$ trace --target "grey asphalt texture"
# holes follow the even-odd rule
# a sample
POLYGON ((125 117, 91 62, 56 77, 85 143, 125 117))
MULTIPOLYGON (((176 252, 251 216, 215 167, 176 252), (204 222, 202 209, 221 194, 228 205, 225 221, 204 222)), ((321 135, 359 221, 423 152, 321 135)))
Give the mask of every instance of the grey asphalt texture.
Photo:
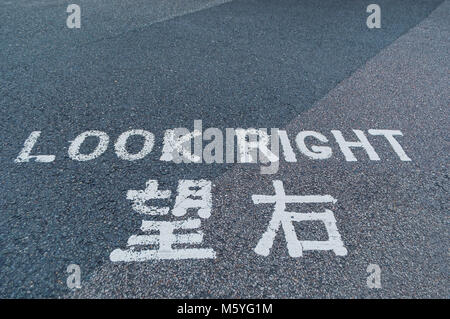
POLYGON ((367 3, 360 1, 81 1, 82 28, 74 31, 65 27, 67 1, 1 1, 0 22, 0 181, 0 297, 218 297, 449 297, 448 243, 448 102, 449 2, 435 1, 376 1, 382 8, 382 29, 370 31, 365 24, 367 3), (165 128, 192 127, 194 119, 203 119, 203 127, 281 127, 293 135, 304 129, 320 131, 380 128, 401 129, 405 136, 400 140, 412 162, 400 162, 378 138, 370 141, 383 157, 381 162, 371 162, 356 150, 358 162, 346 163, 334 144, 335 156, 328 161, 301 160, 297 163, 283 163, 276 175, 260 175, 257 167, 241 165, 170 164, 159 161, 161 142, 145 159, 135 162, 119 161, 111 146, 103 156, 90 162, 75 162, 67 157, 68 142, 87 129, 105 130, 112 140, 130 128, 149 129, 160 142, 165 128), (108 254, 116 248, 124 248, 127 240, 139 228, 141 219, 133 213, 125 196, 127 189, 140 189, 149 178, 160 180, 161 186, 175 191, 177 179, 210 179, 214 182, 212 216, 204 223, 205 245, 217 251, 216 260, 153 261, 141 263, 111 264, 108 254), (252 204, 251 194, 271 194, 273 178, 284 180, 288 194, 327 193, 339 200, 332 207, 349 256, 337 257, 331 252, 306 252, 302 258, 290 258, 286 251, 283 236, 278 236, 271 254, 265 258, 252 252, 271 216, 271 207, 252 204), (25 140, 34 129, 43 131, 35 152, 57 155, 54 163, 13 163, 25 140), (66 286, 66 267, 73 262, 82 268, 82 289, 72 294, 66 286), (383 289, 373 290, 366 288, 367 264, 381 265, 383 289))

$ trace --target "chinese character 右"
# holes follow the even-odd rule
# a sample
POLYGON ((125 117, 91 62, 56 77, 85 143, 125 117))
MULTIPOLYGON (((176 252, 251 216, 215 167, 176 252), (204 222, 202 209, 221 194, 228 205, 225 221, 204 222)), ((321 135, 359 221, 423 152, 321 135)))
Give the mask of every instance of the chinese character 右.
POLYGON ((302 256, 304 250, 332 250, 337 256, 346 256, 347 250, 344 246, 337 228, 333 212, 327 209, 322 213, 299 213, 286 211, 286 203, 302 203, 306 204, 317 203, 333 203, 337 200, 329 195, 307 195, 303 196, 287 195, 285 193, 282 181, 276 180, 272 182, 275 189, 275 195, 253 195, 252 199, 255 204, 268 203, 275 203, 274 213, 265 232, 254 250, 258 254, 264 256, 268 256, 278 230, 282 227, 285 235, 289 254, 292 257, 298 257, 302 256), (294 227, 293 222, 299 222, 302 221, 321 221, 325 224, 328 235, 328 240, 324 241, 304 241, 298 240, 294 227))

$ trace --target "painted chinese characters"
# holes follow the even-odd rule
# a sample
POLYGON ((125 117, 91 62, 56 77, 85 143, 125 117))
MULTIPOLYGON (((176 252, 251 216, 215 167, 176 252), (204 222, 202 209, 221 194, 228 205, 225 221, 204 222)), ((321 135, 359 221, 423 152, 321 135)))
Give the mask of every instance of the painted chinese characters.
POLYGON ((284 189, 282 181, 274 180, 273 185, 275 189, 275 195, 253 195, 252 199, 255 204, 268 203, 275 203, 274 213, 267 229, 254 250, 258 254, 264 256, 268 256, 272 247, 275 237, 281 226, 286 237, 288 252, 291 257, 298 257, 302 256, 304 250, 332 250, 337 256, 346 256, 347 250, 344 246, 336 226, 336 222, 333 212, 327 209, 322 213, 299 213, 286 211, 286 203, 301 203, 305 204, 318 203, 333 203, 337 200, 329 195, 308 195, 304 196, 286 195, 284 189), (325 225, 328 235, 328 241, 299 241, 292 223, 301 221, 322 221, 325 225))
MULTIPOLYGON (((178 185, 176 201, 171 213, 174 217, 181 217, 186 215, 189 209, 196 209, 199 218, 190 218, 183 220, 170 221, 150 220, 142 220, 141 231, 145 233, 141 235, 132 235, 128 240, 126 250, 116 249, 110 254, 110 260, 114 262, 122 261, 126 262, 135 261, 143 261, 155 259, 192 259, 215 258, 215 253, 213 249, 207 248, 174 248, 174 245, 200 245, 203 241, 203 232, 199 230, 202 219, 210 218, 212 201, 211 194, 211 182, 206 180, 180 180, 178 185)), ((149 179, 144 190, 129 190, 126 197, 133 202, 132 209, 145 216, 163 216, 169 214, 170 207, 148 206, 146 202, 158 199, 168 200, 171 194, 170 190, 158 190, 158 181, 149 179)))

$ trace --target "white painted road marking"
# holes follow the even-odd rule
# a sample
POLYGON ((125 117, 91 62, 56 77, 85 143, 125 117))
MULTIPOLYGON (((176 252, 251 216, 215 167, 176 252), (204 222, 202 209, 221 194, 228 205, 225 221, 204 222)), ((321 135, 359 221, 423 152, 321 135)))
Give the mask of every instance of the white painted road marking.
POLYGON ((254 250, 258 254, 264 256, 268 256, 273 245, 274 240, 279 229, 282 227, 285 235, 289 254, 292 257, 299 257, 303 255, 303 250, 333 250, 336 255, 341 256, 347 255, 347 250, 344 246, 337 228, 333 212, 327 208, 324 213, 298 213, 286 211, 286 203, 335 203, 336 199, 329 195, 314 195, 300 196, 286 195, 284 189, 282 181, 274 180, 273 185, 275 189, 275 195, 253 195, 252 199, 255 204, 268 203, 275 203, 274 213, 267 229, 254 250), (302 241, 298 240, 293 224, 294 221, 321 221, 325 224, 328 235, 328 241, 302 241))
MULTIPOLYGON (((128 249, 124 250, 120 249, 115 249, 110 255, 110 260, 114 262, 123 261, 121 262, 142 261, 154 259, 192 259, 215 258, 215 251, 209 248, 191 248, 175 249, 172 245, 181 244, 187 244, 194 245, 201 244, 203 240, 203 234, 201 231, 185 234, 173 233, 177 230, 186 230, 199 229, 202 220, 198 218, 190 219, 179 221, 167 221, 143 220, 141 230, 147 234, 143 235, 133 235, 129 238, 127 243, 128 249), (157 245, 158 249, 151 248, 152 245, 157 245)), ((206 219, 210 217, 212 205, 211 186, 211 182, 206 180, 179 180, 175 204, 172 210, 172 216, 178 217, 186 215, 189 209, 197 209, 197 213, 200 218, 206 219)), ((129 190, 126 198, 133 201, 133 209, 141 214, 150 215, 167 215, 170 209, 169 207, 163 207, 147 206, 146 201, 158 199, 169 199, 171 192, 168 190, 158 191, 158 181, 154 180, 148 180, 144 190, 129 190)))
MULTIPOLYGON (((272 128, 270 136, 265 129, 240 129, 226 128, 226 141, 224 149, 224 135, 219 128, 208 128, 203 132, 201 120, 195 120, 192 133, 186 128, 169 129, 165 131, 161 156, 159 160, 177 163, 235 163, 235 155, 238 163, 253 163, 272 164, 268 166, 261 166, 261 173, 266 174, 277 173, 280 155, 284 156, 285 162, 296 163, 297 159, 286 131, 272 128), (203 140, 210 141, 207 145, 203 145, 203 140), (235 149, 235 138, 238 142, 235 149), (192 152, 192 143, 194 147, 192 152), (282 153, 280 149, 281 143, 282 153)), ((115 152, 119 159, 130 161, 142 160, 152 151, 155 144, 155 137, 153 133, 142 129, 135 129, 121 133, 114 144, 115 152), (139 152, 133 154, 129 153, 126 147, 128 140, 132 136, 140 136, 145 140, 139 152)), ((68 155, 70 159, 83 162, 93 160, 104 154, 107 150, 110 138, 106 132, 91 129, 80 134, 69 144, 68 155), (96 137, 98 141, 95 149, 90 154, 82 154, 79 149, 88 137, 96 137)), ((328 138, 320 132, 312 131, 300 131, 296 136, 295 140, 299 153, 311 160, 323 160, 331 158, 333 154, 331 146, 324 144, 329 142, 328 138), (306 146, 306 140, 312 138, 319 141, 321 145, 306 146)), ((330 130, 346 161, 353 162, 359 161, 352 152, 352 148, 363 148, 371 161, 381 161, 380 157, 376 152, 363 131, 354 129, 354 133, 358 139, 357 141, 347 141, 340 130, 330 130)), ((55 155, 30 155, 33 148, 40 136, 41 131, 33 131, 26 140, 22 149, 14 162, 19 163, 29 162, 32 158, 36 162, 47 163, 55 161, 55 155)), ((400 130, 377 129, 369 129, 368 134, 374 136, 384 136, 398 157, 402 161, 412 161, 394 136, 404 136, 400 130)))
POLYGON ((29 162, 31 158, 32 159, 33 159, 37 162, 49 163, 55 160, 55 156, 53 155, 33 155, 31 156, 30 154, 41 133, 41 131, 33 131, 27 139, 24 144, 24 146, 15 161, 17 163, 29 162))

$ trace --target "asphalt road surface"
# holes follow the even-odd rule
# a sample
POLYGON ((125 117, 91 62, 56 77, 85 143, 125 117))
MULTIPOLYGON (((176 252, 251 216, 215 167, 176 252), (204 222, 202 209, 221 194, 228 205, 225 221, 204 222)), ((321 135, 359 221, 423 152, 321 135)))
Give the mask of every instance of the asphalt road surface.
MULTIPOLYGON (((450 2, 437 0, 376 0, 381 9, 381 28, 368 29, 366 7, 374 1, 316 0, 247 0, 243 1, 197 0, 75 1, 81 7, 81 28, 69 29, 66 24, 68 0, 0 1, 0 297, 114 297, 185 298, 428 297, 449 298, 449 102, 450 2), (210 217, 201 219, 202 247, 214 250, 215 258, 163 259, 117 262, 110 257, 114 249, 126 249, 129 237, 138 234, 144 217, 132 209, 127 190, 143 190, 148 180, 158 180, 160 188, 172 191, 168 204, 173 206, 180 180, 211 180, 212 208, 210 217), (202 120, 203 128, 276 128, 286 130, 297 161, 286 161, 283 155, 275 174, 261 174, 261 164, 225 163, 177 163, 162 161, 164 131, 182 126, 193 131, 194 120, 202 120), (337 200, 310 209, 319 212, 330 209, 336 222, 316 220, 290 223, 299 241, 336 241, 328 227, 335 226, 345 253, 328 250, 308 250, 304 242, 302 256, 294 256, 295 245, 288 243, 289 228, 279 227, 268 255, 255 251, 273 216, 274 204, 255 204, 251 195, 274 195, 273 180, 282 181, 287 195, 329 195, 337 200), (119 158, 113 147, 121 133, 134 129, 147 130, 155 135, 152 153, 133 162, 119 158), (77 161, 70 157, 70 147, 78 135, 89 130, 102 131, 111 139, 105 152, 93 160, 77 161), (328 159, 312 159, 299 151, 294 140, 300 131, 316 131, 327 137, 327 144, 308 138, 308 145, 327 145, 333 154, 328 159), (358 140, 352 129, 362 130, 380 159, 374 161, 363 148, 351 148, 357 161, 348 161, 331 130, 340 130, 347 141, 358 140), (16 160, 31 132, 41 131, 30 155, 55 155, 51 162, 16 160), (402 159, 385 137, 369 133, 380 129, 399 130, 404 135, 395 137, 409 160, 402 159), (71 290, 66 285, 69 264, 80 265, 82 288, 71 290), (380 266, 380 288, 369 288, 367 267, 372 264, 380 266)), ((129 138, 127 146, 128 153, 139 153, 143 139, 129 138)), ((90 154, 99 141, 89 137, 80 148, 80 153, 90 154)), ((197 212, 189 210, 186 216, 164 215, 171 222, 197 216, 197 212)), ((294 205, 287 210, 306 212, 294 205)))

